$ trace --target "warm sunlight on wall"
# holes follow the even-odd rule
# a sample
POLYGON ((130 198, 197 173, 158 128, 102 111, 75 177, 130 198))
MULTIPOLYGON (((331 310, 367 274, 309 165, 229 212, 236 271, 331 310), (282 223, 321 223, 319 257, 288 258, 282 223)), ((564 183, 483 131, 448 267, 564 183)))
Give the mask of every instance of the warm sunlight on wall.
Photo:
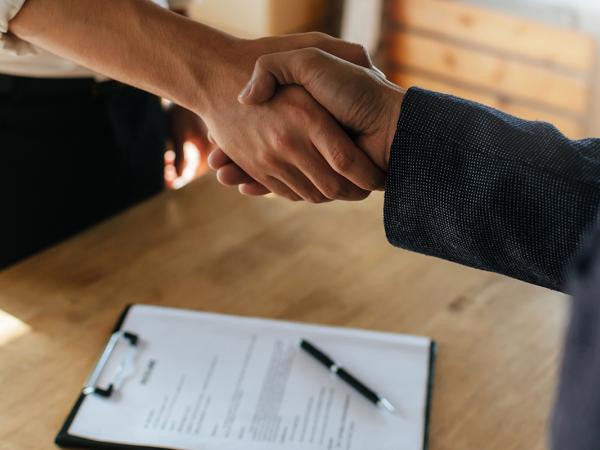
POLYGON ((15 339, 31 331, 31 327, 25 323, 11 315, 1 310, 0 311, 0 347, 15 339))

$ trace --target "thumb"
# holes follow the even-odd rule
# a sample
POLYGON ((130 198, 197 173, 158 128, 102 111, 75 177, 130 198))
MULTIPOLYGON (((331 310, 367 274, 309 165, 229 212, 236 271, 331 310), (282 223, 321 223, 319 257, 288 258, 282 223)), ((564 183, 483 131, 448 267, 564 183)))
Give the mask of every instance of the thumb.
POLYGON ((276 91, 278 85, 278 81, 273 74, 257 63, 251 78, 238 97, 238 101, 243 104, 249 105, 263 103, 272 98, 276 91))
POLYGON ((273 97, 278 85, 286 85, 295 84, 300 85, 308 89, 314 76, 323 69, 323 65, 327 62, 323 51, 315 48, 308 48, 299 50, 263 55, 257 61, 251 78, 238 97, 240 103, 248 105, 264 103, 273 97))

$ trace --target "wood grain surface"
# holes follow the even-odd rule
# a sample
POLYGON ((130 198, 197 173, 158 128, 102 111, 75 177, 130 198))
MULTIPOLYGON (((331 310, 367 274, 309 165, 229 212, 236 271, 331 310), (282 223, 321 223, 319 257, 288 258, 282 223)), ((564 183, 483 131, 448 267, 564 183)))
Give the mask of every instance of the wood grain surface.
POLYGON ((385 240, 382 218, 383 194, 373 195, 367 202, 314 205, 288 203, 277 199, 248 199, 217 185, 212 178, 204 178, 178 192, 168 192, 73 239, 0 273, 0 448, 9 450, 52 449, 54 439, 123 306, 130 303, 147 303, 209 311, 432 336, 439 344, 433 399, 430 450, 504 450, 545 448, 546 423, 553 399, 557 363, 568 302, 564 296, 520 282, 392 248, 385 240))
POLYGON ((406 28, 443 35, 452 39, 475 42, 480 46, 499 52, 518 56, 522 58, 572 70, 579 72, 591 71, 595 57, 595 46, 592 38, 575 30, 551 26, 483 7, 476 6, 462 1, 444 0, 395 0, 390 3, 389 12, 392 20, 406 28))
POLYGON ((579 75, 564 74, 546 67, 542 67, 469 48, 456 43, 442 42, 435 38, 398 30, 388 36, 387 48, 390 59, 410 68, 441 76, 453 81, 461 82, 509 96, 574 113, 581 113, 587 110, 589 104, 590 88, 589 80, 579 75))

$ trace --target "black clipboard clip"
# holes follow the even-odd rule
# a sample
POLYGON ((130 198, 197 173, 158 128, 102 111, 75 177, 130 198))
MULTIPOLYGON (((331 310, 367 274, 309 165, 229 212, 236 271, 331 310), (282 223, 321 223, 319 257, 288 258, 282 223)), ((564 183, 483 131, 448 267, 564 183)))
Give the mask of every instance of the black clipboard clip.
POLYGON ((83 395, 95 394, 107 398, 111 396, 114 391, 115 387, 119 385, 122 380, 127 365, 132 362, 138 349, 138 343, 139 339, 138 335, 124 331, 116 331, 111 335, 103 352, 100 356, 88 378, 85 383, 82 391, 83 395), (118 367, 113 381, 105 388, 97 386, 98 381, 117 345, 122 340, 128 341, 129 350, 125 358, 118 367))

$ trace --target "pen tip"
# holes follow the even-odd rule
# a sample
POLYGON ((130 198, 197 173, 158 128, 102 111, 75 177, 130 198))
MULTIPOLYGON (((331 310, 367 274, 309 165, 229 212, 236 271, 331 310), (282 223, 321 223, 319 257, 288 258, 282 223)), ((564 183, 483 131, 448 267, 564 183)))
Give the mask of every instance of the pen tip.
POLYGON ((383 398, 379 402, 381 406, 390 412, 393 413, 397 410, 396 409, 387 399, 383 398))

